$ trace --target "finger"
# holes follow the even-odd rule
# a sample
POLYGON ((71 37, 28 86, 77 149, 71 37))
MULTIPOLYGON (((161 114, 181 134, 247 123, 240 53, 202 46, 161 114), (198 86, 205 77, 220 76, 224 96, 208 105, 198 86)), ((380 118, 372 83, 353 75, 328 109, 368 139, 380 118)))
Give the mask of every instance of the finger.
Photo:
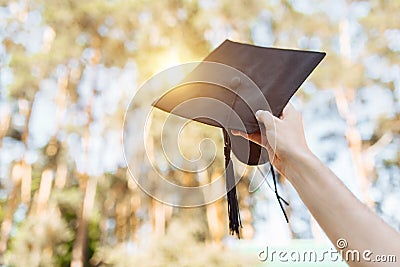
POLYGON ((273 163, 275 158, 275 153, 271 146, 267 143, 266 144, 264 147, 266 148, 269 158, 270 162, 273 163))
POLYGON ((262 137, 260 133, 253 133, 251 134, 247 134, 247 139, 261 146, 263 146, 262 137))
POLYGON ((261 133, 256 133, 248 134, 244 132, 236 130, 231 130, 231 133, 236 136, 240 136, 257 144, 261 146, 262 146, 262 140, 261 133))
POLYGON ((269 112, 264 110, 258 110, 255 115, 257 120, 263 123, 267 131, 274 128, 275 119, 273 115, 269 112))
POLYGON ((242 136, 242 134, 245 134, 241 131, 237 130, 231 130, 231 133, 235 136, 242 136))

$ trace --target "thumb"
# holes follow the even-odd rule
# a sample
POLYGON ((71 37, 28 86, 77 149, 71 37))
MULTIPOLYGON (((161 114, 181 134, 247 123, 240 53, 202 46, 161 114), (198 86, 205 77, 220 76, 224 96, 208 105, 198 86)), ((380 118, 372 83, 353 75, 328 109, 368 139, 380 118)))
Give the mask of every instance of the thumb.
POLYGON ((255 115, 257 120, 263 123, 266 129, 266 130, 270 130, 274 128, 275 119, 273 115, 269 112, 264 110, 258 110, 255 115))

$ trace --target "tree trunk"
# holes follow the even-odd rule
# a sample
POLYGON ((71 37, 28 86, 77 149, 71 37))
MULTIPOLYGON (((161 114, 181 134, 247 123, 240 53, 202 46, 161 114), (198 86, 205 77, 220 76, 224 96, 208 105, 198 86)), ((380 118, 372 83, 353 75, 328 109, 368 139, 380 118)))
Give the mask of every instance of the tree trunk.
POLYGON ((37 198, 37 203, 36 210, 38 214, 42 212, 46 209, 48 200, 49 200, 50 195, 52 186, 53 175, 53 171, 50 169, 45 169, 42 174, 39 188, 37 198))
MULTIPOLYGON (((340 114, 346 122, 348 127, 346 134, 346 138, 348 142, 353 164, 354 164, 355 176, 359 183, 363 198, 366 205, 373 207, 374 203, 369 194, 370 182, 368 178, 365 164, 363 160, 363 153, 361 136, 356 127, 357 118, 350 108, 351 103, 354 101, 355 93, 354 89, 343 86, 335 89, 337 106, 340 114)), ((346 16, 342 18, 342 19, 339 25, 339 30, 340 50, 344 60, 345 69, 350 69, 351 55, 351 43, 349 29, 349 23, 346 16)))
MULTIPOLYGON (((0 256, 4 255, 5 251, 6 251, 10 233, 12 228, 12 222, 14 213, 16 208, 18 204, 18 187, 24 174, 23 163, 16 163, 13 167, 11 173, 11 177, 13 182, 13 186, 11 194, 9 195, 7 203, 8 203, 5 215, 3 221, 1 225, 0 248, 0 256)), ((0 257, 0 263, 2 260, 0 257)))
POLYGON ((81 267, 85 266, 86 256, 87 258, 88 227, 88 223, 90 219, 93 210, 95 199, 98 178, 94 176, 95 177, 90 177, 86 176, 81 178, 82 184, 85 188, 85 192, 84 197, 82 210, 78 219, 78 224, 76 237, 73 249, 72 256, 71 267, 81 267))
MULTIPOLYGON (((4 255, 5 250, 6 252, 10 233, 12 228, 12 223, 14 212, 18 205, 18 195, 19 187, 21 186, 20 190, 23 191, 23 200, 30 200, 31 166, 25 162, 25 153, 19 162, 15 163, 12 169, 11 178, 12 176, 12 191, 7 200, 8 205, 5 217, 1 225, 0 248, 0 255, 4 255)), ((29 123, 31 115, 32 107, 32 103, 31 103, 24 99, 18 99, 19 111, 21 115, 25 116, 25 121, 24 132, 22 133, 21 140, 24 145, 25 149, 27 149, 27 138, 29 134, 29 123)), ((9 126, 10 119, 8 115, 1 119, 1 125, 0 136, 2 140, 6 131, 9 126)), ((1 140, 0 143, 1 146, 1 140)))
MULTIPOLYGON (((73 248, 72 255, 71 267, 82 267, 85 265, 87 249, 87 235, 88 221, 91 215, 93 207, 97 184, 97 178, 93 177, 89 177, 87 173, 86 167, 83 172, 78 175, 79 184, 82 191, 83 191, 84 199, 82 207, 77 216, 78 220, 77 231, 76 237, 73 248)), ((90 126, 93 120, 92 108, 93 102, 93 95, 87 106, 88 121, 86 125, 85 133, 83 137, 83 151, 85 158, 84 166, 88 166, 89 160, 90 126)), ((94 59, 95 61, 92 60, 92 66, 98 62, 94 59)), ((97 80, 95 76, 92 83, 95 84, 97 80)), ((95 88, 93 84, 93 91, 95 88)))

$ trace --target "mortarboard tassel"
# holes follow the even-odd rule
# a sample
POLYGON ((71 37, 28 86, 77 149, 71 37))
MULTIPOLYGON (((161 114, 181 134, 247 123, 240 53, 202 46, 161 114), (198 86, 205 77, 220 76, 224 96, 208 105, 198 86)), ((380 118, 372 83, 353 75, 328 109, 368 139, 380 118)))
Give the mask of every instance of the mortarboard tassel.
POLYGON ((242 227, 241 222, 238 202, 236 190, 234 173, 233 166, 230 156, 231 152, 231 142, 228 134, 225 129, 223 129, 224 143, 225 144, 224 148, 226 175, 226 183, 227 195, 228 207, 229 221, 229 225, 230 235, 236 234, 240 240, 239 227, 242 227))

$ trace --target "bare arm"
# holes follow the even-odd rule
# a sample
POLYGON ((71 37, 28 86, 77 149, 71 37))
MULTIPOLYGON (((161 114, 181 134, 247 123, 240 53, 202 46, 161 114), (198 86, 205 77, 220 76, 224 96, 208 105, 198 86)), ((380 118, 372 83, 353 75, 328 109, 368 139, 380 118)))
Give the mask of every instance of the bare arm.
POLYGON ((256 112, 257 119, 265 125, 266 131, 263 135, 257 134, 248 135, 241 132, 233 131, 233 134, 242 136, 267 148, 270 157, 274 166, 290 181, 313 216, 330 239, 332 243, 336 245, 337 240, 343 238, 347 241, 348 245, 345 250, 360 250, 360 262, 352 261, 347 262, 351 266, 397 266, 400 259, 400 234, 388 225, 355 197, 330 169, 325 166, 309 149, 305 141, 301 115, 289 103, 280 119, 265 111, 256 112), (362 254, 366 249, 373 253, 366 253, 368 258, 374 260, 376 255, 396 255, 397 263, 385 263, 369 262, 364 259, 362 254))

